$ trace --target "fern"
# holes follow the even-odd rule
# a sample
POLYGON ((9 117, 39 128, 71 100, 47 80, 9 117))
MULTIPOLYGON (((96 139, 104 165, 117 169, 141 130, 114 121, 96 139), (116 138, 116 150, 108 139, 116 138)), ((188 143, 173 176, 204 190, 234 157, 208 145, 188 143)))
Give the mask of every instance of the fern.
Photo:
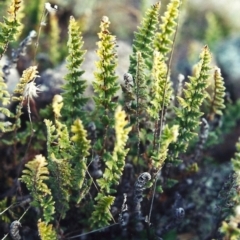
POLYGON ((9 42, 14 41, 18 33, 20 24, 18 20, 17 14, 18 14, 20 8, 21 2, 21 0, 12 0, 12 2, 7 12, 8 12, 8 17, 4 17, 4 22, 2 23, 0 23, 0 60, 7 49, 9 42))
MULTIPOLYGON (((97 70, 98 71, 94 73, 95 77, 95 81, 93 83, 94 92, 98 95, 94 99, 97 108, 103 108, 107 112, 114 112, 116 107, 116 103, 112 100, 115 96, 116 92, 120 89, 116 81, 118 77, 116 75, 115 70, 117 65, 116 46, 116 40, 115 36, 111 35, 108 29, 110 24, 108 17, 104 16, 102 19, 100 26, 100 32, 98 35, 101 40, 97 43, 98 47, 97 54, 100 59, 96 64, 97 70)), ((107 116, 105 116, 107 122, 107 116)))
POLYGON ((97 202, 95 209, 91 218, 92 222, 92 226, 97 227, 101 227, 106 226, 110 219, 109 213, 105 213, 106 209, 110 208, 111 205, 115 198, 110 196, 104 196, 103 193, 108 194, 114 193, 116 191, 112 188, 118 184, 124 168, 125 162, 125 158, 127 154, 129 149, 125 148, 128 137, 128 133, 130 132, 131 128, 125 126, 129 123, 125 120, 126 116, 125 112, 121 110, 121 107, 117 107, 115 114, 115 124, 116 140, 114 148, 112 155, 108 153, 104 154, 104 159, 106 167, 105 171, 102 178, 97 180, 100 187, 100 192, 96 198, 97 202), (97 221, 100 217, 102 221, 97 221))
POLYGON ((179 153, 186 151, 189 141, 193 139, 196 134, 195 130, 199 125, 199 118, 204 114, 200 110, 203 100, 207 97, 206 90, 208 83, 209 73, 210 69, 209 65, 211 60, 211 56, 209 50, 207 46, 205 46, 200 56, 200 62, 198 63, 196 76, 189 78, 190 82, 186 84, 186 89, 183 89, 184 97, 178 97, 179 104, 180 108, 176 110, 176 120, 179 126, 179 132, 178 141, 175 143, 170 145, 171 153, 172 157, 176 160, 179 153))
POLYGON ((172 37, 176 30, 177 22, 176 22, 178 17, 180 4, 180 0, 171 0, 167 7, 167 10, 161 18, 162 19, 162 23, 160 26, 160 32, 156 34, 154 41, 154 48, 158 51, 166 58, 166 55, 171 51, 173 43, 172 37))
POLYGON ((25 166, 26 169, 23 170, 23 174, 20 180, 25 183, 28 189, 31 193, 31 195, 33 199, 32 206, 41 208, 42 209, 45 222, 49 222, 54 219, 53 218, 53 214, 55 213, 54 202, 52 198, 51 190, 49 188, 46 183, 49 179, 49 171, 48 171, 46 159, 41 155, 36 155, 34 159, 33 160, 28 162, 25 166))
MULTIPOLYGON (((4 114, 6 117, 10 117, 11 115, 11 113, 8 108, 7 108, 3 106, 7 106, 10 102, 10 95, 8 91, 7 90, 7 86, 6 82, 5 84, 2 76, 2 72, 0 72, 0 102, 2 106, 0 108, 0 114, 4 114)), ((6 132, 11 130, 8 125, 6 121, 0 121, 0 132, 6 132)))
POLYGON ((216 114, 218 115, 222 115, 222 109, 226 108, 225 107, 224 100, 225 92, 224 81, 221 75, 220 69, 219 68, 215 68, 214 73, 214 82, 212 87, 212 91, 208 96, 208 104, 209 108, 208 119, 209 121, 213 121, 216 114))
POLYGON ((82 38, 80 35, 80 30, 77 23, 73 17, 71 17, 69 22, 68 35, 69 38, 67 43, 68 49, 67 65, 68 71, 67 75, 65 76, 66 84, 62 87, 65 91, 63 94, 63 100, 64 104, 63 111, 63 115, 67 120, 67 124, 70 126, 76 118, 83 117, 84 113, 83 111, 83 107, 86 103, 88 99, 83 96, 83 94, 86 88, 86 81, 81 79, 82 74, 83 75, 84 71, 80 70, 80 68, 84 58, 85 51, 82 50, 83 43, 82 38))
POLYGON ((149 106, 147 110, 151 118, 152 117, 153 118, 155 127, 154 134, 153 149, 156 149, 156 142, 160 135, 161 128, 163 124, 164 118, 164 113, 166 112, 166 108, 169 107, 171 101, 172 93, 172 89, 170 80, 168 76, 168 70, 167 66, 164 61, 164 58, 162 54, 156 51, 155 50, 154 56, 154 60, 152 72, 152 80, 153 82, 151 87, 150 102, 149 106))
POLYGON ((175 125, 171 127, 171 128, 166 125, 161 136, 161 139, 157 141, 161 142, 160 143, 160 147, 161 146, 159 150, 153 152, 153 154, 151 158, 152 162, 152 168, 158 171, 162 168, 168 155, 169 147, 170 144, 176 142, 178 135, 179 129, 178 125, 175 125))
POLYGON ((240 221, 240 195, 239 191, 240 183, 240 139, 239 139, 236 145, 236 152, 234 158, 231 160, 234 174, 233 176, 234 178, 234 182, 228 197, 229 199, 227 204, 230 206, 232 211, 222 224, 220 228, 220 232, 224 235, 223 239, 230 240, 236 240, 240 238, 240 231, 238 225, 239 227, 240 221))
POLYGON ((72 140, 75 144, 74 152, 73 154, 74 156, 72 161, 73 165, 73 180, 72 185, 73 183, 73 189, 77 190, 78 194, 74 194, 76 202, 79 203, 84 196, 85 196, 91 185, 92 181, 90 180, 86 180, 87 164, 87 158, 86 158, 89 154, 90 145, 90 141, 88 140, 87 139, 87 133, 83 126, 81 119, 77 119, 71 127, 71 131, 74 135, 71 138, 71 142, 72 140))
POLYGON ((41 218, 38 222, 38 232, 41 239, 42 240, 56 240, 58 239, 57 236, 56 232, 53 229, 53 227, 50 223, 49 225, 45 222, 41 221, 41 218))
POLYGON ((151 8, 146 11, 146 14, 138 28, 138 31, 134 33, 133 48, 133 52, 131 56, 130 54, 130 62, 129 73, 132 74, 133 78, 135 79, 137 60, 137 52, 141 52, 143 58, 145 63, 149 70, 151 70, 152 62, 151 64, 153 52, 153 40, 156 33, 157 27, 159 22, 158 21, 158 17, 160 6, 160 2, 157 2, 157 3, 151 6, 151 8))
POLYGON ((64 218, 67 210, 69 209, 70 191, 71 193, 73 178, 73 174, 72 165, 70 160, 72 156, 71 152, 73 151, 70 140, 69 134, 66 125, 61 123, 57 118, 61 116, 60 112, 63 105, 61 101, 63 97, 56 95, 53 100, 53 110, 55 114, 55 124, 48 120, 44 120, 47 128, 47 145, 48 153, 49 169, 52 175, 53 175, 50 179, 50 184, 54 198, 56 202, 56 209, 62 218, 64 218))
POLYGON ((91 226, 94 228, 100 228, 108 225, 111 219, 112 219, 112 215, 110 211, 110 208, 114 201, 115 197, 111 196, 106 196, 103 194, 99 193, 96 199, 98 201, 96 205, 95 206, 95 210, 92 214, 91 219, 91 226))

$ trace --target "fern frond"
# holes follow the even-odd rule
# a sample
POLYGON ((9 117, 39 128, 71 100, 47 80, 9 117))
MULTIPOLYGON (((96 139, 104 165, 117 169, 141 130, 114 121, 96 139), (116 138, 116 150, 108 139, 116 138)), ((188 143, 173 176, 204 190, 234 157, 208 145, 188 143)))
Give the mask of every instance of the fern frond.
POLYGON ((81 34, 80 29, 74 17, 70 17, 69 25, 68 30, 68 44, 67 42, 68 50, 67 64, 68 72, 65 78, 66 82, 63 88, 65 92, 63 94, 63 100, 64 104, 63 111, 63 115, 67 120, 67 124, 70 125, 73 123, 76 118, 82 118, 84 114, 83 108, 88 100, 88 98, 85 98, 83 95, 86 88, 86 81, 81 78, 84 72, 80 68, 84 59, 85 52, 82 48, 84 43, 81 34))
POLYGON ((160 32, 156 34, 154 41, 154 48, 158 51, 166 58, 166 55, 171 51, 173 43, 172 39, 174 34, 176 30, 177 23, 177 19, 179 14, 180 0, 171 0, 167 7, 167 9, 163 16, 161 18, 162 22, 160 26, 160 32))
POLYGON ((28 162, 25 166, 26 169, 23 170, 23 174, 20 180, 25 183, 28 189, 31 193, 32 199, 33 197, 33 201, 31 204, 36 207, 40 207, 42 209, 45 222, 49 222, 54 219, 53 218, 52 214, 53 215, 55 211, 54 206, 54 202, 52 199, 51 191, 47 185, 45 181, 49 180, 49 171, 48 171, 46 159, 41 155, 36 155, 34 159, 33 160, 28 162))
MULTIPOLYGON (((131 127, 126 127, 128 123, 125 119, 126 119, 126 115, 124 111, 123 111, 120 106, 116 109, 115 116, 115 124, 116 140, 114 148, 112 155, 107 152, 104 156, 104 160, 106 167, 102 178, 97 180, 98 185, 99 184, 101 192, 96 197, 97 202, 94 213, 91 218, 94 223, 93 224, 94 227, 101 227, 106 226, 110 219, 110 215, 102 216, 104 212, 102 212, 105 208, 102 207, 103 203, 105 203, 105 199, 103 202, 102 198, 111 200, 113 203, 114 197, 108 196, 104 196, 104 194, 114 193, 116 189, 112 188, 118 184, 119 184, 119 180, 122 175, 125 163, 125 158, 129 150, 130 149, 126 149, 126 144, 131 127), (102 218, 101 222, 97 222, 96 219, 100 219, 98 218, 102 218)), ((111 204, 106 207, 110 208, 111 204)))
MULTIPOLYGON (((2 105, 2 107, 0 107, 0 114, 4 114, 6 117, 10 117, 12 115, 8 108, 4 107, 10 103, 10 95, 7 89, 7 85, 4 81, 2 75, 2 71, 0 71, 0 105, 2 105)), ((0 132, 7 132, 11 130, 12 129, 8 127, 10 126, 7 126, 5 121, 0 121, 0 132)))
POLYGON ((93 83, 94 92, 95 92, 97 96, 94 99, 97 108, 101 107, 106 111, 114 112, 116 107, 116 103, 112 100, 119 89, 119 85, 117 82, 117 76, 115 72, 117 64, 116 43, 116 38, 109 31, 110 20, 105 15, 102 19, 100 26, 100 33, 98 34, 100 41, 97 43, 98 47, 97 54, 100 60, 96 64, 97 70, 94 74, 95 80, 93 83))
POLYGON ((69 202, 71 194, 73 174, 73 170, 71 166, 70 161, 69 159, 57 159, 53 153, 49 158, 49 170, 51 173, 52 177, 50 177, 50 185, 52 190, 52 194, 55 200, 56 213, 57 211, 64 220, 66 213, 66 212, 69 208, 69 202))
POLYGON ((179 104, 180 108, 175 110, 177 115, 176 120, 179 127, 179 132, 178 141, 171 145, 171 154, 176 158, 180 152, 185 152, 187 148, 189 141, 193 139, 196 134, 195 130, 199 125, 200 122, 199 119, 203 114, 200 110, 201 104, 202 106, 203 101, 207 96, 206 89, 208 85, 208 80, 209 76, 211 56, 209 50, 207 46, 205 46, 200 56, 200 61, 198 64, 197 69, 196 76, 189 78, 190 82, 186 84, 186 89, 183 90, 183 97, 178 97, 179 104))
POLYGON ((87 181, 86 178, 86 174, 88 170, 87 165, 87 161, 86 157, 89 155, 90 145, 90 140, 87 140, 87 132, 84 128, 81 120, 77 119, 71 127, 71 131, 74 135, 71 138, 71 142, 72 140, 75 144, 73 161, 73 180, 72 184, 74 189, 77 190, 76 199, 76 200, 78 204, 83 197, 84 197, 91 185, 91 181, 87 181))
POLYGON ((106 196, 100 193, 99 193, 96 199, 97 201, 98 199, 98 203, 95 207, 95 209, 91 217, 91 227, 94 228, 100 228, 108 225, 112 217, 110 210, 110 208, 113 203, 115 199, 115 197, 111 196, 106 196))
POLYGON ((71 131, 74 135, 71 138, 71 140, 77 144, 78 148, 78 154, 83 157, 87 157, 89 154, 90 144, 90 140, 87 140, 87 132, 84 128, 82 121, 79 119, 75 120, 75 121, 71 127, 71 131))
POLYGON ((38 222, 38 232, 41 239, 42 240, 58 240, 57 235, 54 229, 53 228, 52 224, 48 224, 45 222, 41 221, 41 218, 38 222))
POLYGON ((12 2, 7 12, 8 12, 8 16, 6 17, 4 17, 4 22, 2 23, 0 23, 0 60, 7 49, 9 42, 13 41, 16 37, 20 24, 17 18, 17 15, 19 11, 21 3, 21 0, 12 0, 12 2))
POLYGON ((138 28, 138 31, 134 33, 133 48, 133 52, 130 56, 130 62, 129 73, 132 74, 133 78, 135 79, 137 60, 137 52, 141 52, 146 65, 148 68, 150 72, 152 64, 151 61, 152 61, 153 49, 153 40, 155 36, 158 25, 159 24, 158 17, 160 6, 160 2, 158 2, 150 7, 146 12, 146 14, 138 28))
POLYGON ((208 120, 211 121, 213 120, 215 115, 222 115, 222 109, 226 108, 225 107, 224 101, 225 93, 224 79, 222 78, 220 69, 216 67, 214 71, 214 79, 213 77, 214 82, 213 84, 211 93, 208 96, 208 105, 209 107, 208 120))
POLYGON ((149 114, 154 120, 158 120, 160 111, 163 110, 162 107, 166 108, 167 107, 168 107, 171 101, 172 93, 173 93, 170 80, 168 76, 167 75, 167 66, 165 62, 164 63, 164 58, 162 54, 156 51, 154 54, 154 60, 152 73, 153 81, 151 93, 151 98, 150 105, 147 109, 147 110, 149 114))
POLYGON ((179 130, 179 126, 177 125, 173 125, 172 127, 168 127, 168 125, 167 124, 163 130, 160 141, 160 148, 158 151, 154 151, 152 157, 151 156, 153 170, 154 169, 158 171, 163 167, 164 163, 167 158, 170 144, 176 142, 178 135, 179 130))
POLYGON ((231 159, 232 166, 234 174, 233 173, 234 180, 233 184, 229 193, 228 200, 228 206, 231 206, 231 212, 223 222, 220 228, 220 232, 224 235, 224 239, 236 240, 240 238, 240 231, 238 225, 239 227, 240 221, 240 194, 239 190, 240 184, 240 139, 239 139, 236 145, 236 152, 233 159, 231 159))

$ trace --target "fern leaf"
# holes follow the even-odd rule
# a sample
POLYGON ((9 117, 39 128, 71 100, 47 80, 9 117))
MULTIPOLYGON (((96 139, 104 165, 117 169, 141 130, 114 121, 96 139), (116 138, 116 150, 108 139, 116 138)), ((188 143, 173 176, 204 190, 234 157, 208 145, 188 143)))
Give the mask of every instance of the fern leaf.
POLYGON ((108 225, 110 220, 112 219, 112 214, 111 216, 110 208, 114 201, 115 197, 111 196, 105 196, 102 194, 98 194, 97 201, 98 199, 98 203, 95 207, 95 209, 91 217, 91 224, 92 228, 100 228, 108 225))
POLYGON ((42 209, 45 221, 49 222, 53 219, 54 209, 53 202, 51 194, 51 191, 47 185, 46 182, 49 178, 49 171, 48 171, 46 159, 41 155, 36 155, 36 156, 33 160, 28 162, 25 166, 26 169, 23 170, 23 174, 20 180, 25 183, 30 192, 33 199, 32 205, 36 207, 40 207, 42 209))
POLYGON ((190 77, 190 82, 186 84, 186 89, 183 90, 183 97, 178 97, 180 109, 176 109, 176 115, 177 115, 176 119, 179 126, 179 132, 178 141, 171 145, 171 152, 175 159, 180 152, 185 152, 187 148, 189 141, 193 139, 196 134, 195 130, 199 125, 200 121, 199 120, 203 113, 200 110, 201 104, 202 106, 203 100, 207 97, 206 90, 208 83, 209 73, 210 69, 209 64, 210 66, 211 56, 209 50, 207 46, 205 46, 200 56, 200 62, 198 63, 196 77, 190 77))
POLYGON ((78 153, 81 155, 79 156, 85 157, 89 155, 90 144, 90 140, 87 140, 87 132, 84 128, 81 120, 79 119, 77 119, 71 127, 71 131, 74 135, 71 138, 71 140, 77 144, 78 148, 78 153))
POLYGON ((211 122, 213 120, 215 115, 218 114, 218 115, 222 115, 222 109, 226 108, 225 107, 224 100, 225 94, 225 90, 224 81, 221 75, 220 69, 219 68, 215 68, 214 73, 214 82, 212 88, 212 93, 208 95, 208 99, 209 111, 208 118, 211 122))
POLYGON ((45 222, 41 221, 41 218, 38 222, 38 232, 41 239, 42 240, 58 240, 57 235, 54 229, 53 228, 52 224, 48 224, 45 222))
POLYGON ((4 22, 2 23, 0 23, 0 60, 7 49, 9 42, 13 41, 16 38, 20 24, 18 20, 17 15, 19 11, 21 4, 21 0, 12 0, 12 2, 7 12, 8 12, 8 16, 6 17, 4 17, 4 22))
POLYGON ((156 34, 156 36, 154 42, 154 48, 158 51, 165 57, 171 51, 173 42, 172 37, 176 30, 177 22, 177 20, 179 12, 180 0, 171 0, 167 7, 167 11, 163 14, 165 15, 161 17, 162 23, 160 26, 160 32, 156 34))
POLYGON ((98 95, 94 99, 97 107, 100 107, 107 111, 114 112, 116 107, 116 103, 112 101, 112 100, 119 89, 119 85, 117 83, 117 78, 115 71, 117 65, 116 44, 116 40, 115 36, 111 35, 108 29, 110 24, 108 17, 104 16, 102 19, 100 26, 100 32, 98 35, 101 40, 97 43, 98 47, 97 54, 100 59, 96 64, 97 70, 94 74, 95 76, 95 80, 93 83, 94 92, 98 95))
POLYGON ((66 83, 63 87, 64 91, 63 96, 64 107, 63 105, 63 115, 67 120, 67 124, 70 125, 73 123, 76 118, 83 117, 84 113, 83 109, 88 99, 83 96, 84 92, 86 88, 86 81, 81 78, 84 72, 84 71, 80 70, 84 57, 86 51, 82 50, 83 44, 82 38, 80 34, 81 34, 79 27, 77 23, 73 17, 71 17, 69 22, 68 35, 69 38, 67 43, 68 49, 67 65, 68 71, 67 75, 65 77, 66 83))
POLYGON ((138 31, 134 33, 133 48, 133 52, 131 56, 130 54, 130 62, 129 73, 132 74, 133 78, 135 79, 137 60, 137 52, 141 52, 142 55, 145 62, 146 66, 148 66, 148 69, 151 70, 151 64, 153 52, 153 40, 155 36, 158 24, 158 17, 160 6, 160 2, 158 2, 150 7, 146 12, 146 14, 138 28, 138 31))
MULTIPOLYGON (((96 219, 103 217, 97 214, 104 214, 99 210, 103 209, 102 206, 103 202, 102 198, 110 199, 113 203, 114 198, 110 196, 104 197, 103 193, 107 194, 116 192, 112 186, 116 186, 119 182, 120 178, 122 175, 125 163, 125 158, 129 150, 130 149, 126 149, 126 144, 131 127, 126 127, 128 123, 125 119, 126 119, 126 115, 124 111, 123 111, 120 106, 116 109, 115 116, 115 123, 116 141, 112 155, 108 153, 104 155, 104 160, 106 167, 102 178, 97 180, 97 182, 100 187, 100 191, 96 198, 97 202, 94 213, 91 218, 93 221, 93 227, 103 227, 108 223, 110 219, 109 215, 105 216, 98 224, 96 219)), ((110 208, 110 205, 107 207, 110 208)))
POLYGON ((147 110, 149 114, 154 120, 158 120, 160 111, 163 110, 162 107, 166 108, 167 107, 168 107, 171 101, 172 91, 171 83, 169 78, 167 75, 167 66, 164 61, 163 55, 160 53, 156 51, 154 55, 154 61, 152 73, 153 79, 153 83, 152 87, 150 105, 147 109, 147 110))

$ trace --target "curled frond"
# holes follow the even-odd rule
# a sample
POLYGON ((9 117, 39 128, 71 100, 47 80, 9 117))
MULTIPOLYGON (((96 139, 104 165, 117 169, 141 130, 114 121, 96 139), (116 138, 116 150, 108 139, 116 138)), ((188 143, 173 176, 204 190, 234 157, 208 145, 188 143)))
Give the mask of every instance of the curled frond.
POLYGON ((220 69, 216 67, 214 71, 214 81, 212 86, 211 87, 211 92, 208 96, 208 102, 209 108, 208 119, 209 121, 213 121, 216 114, 218 115, 222 115, 222 109, 226 108, 225 107, 224 101, 225 93, 224 79, 222 78, 220 69))
POLYGON ((179 104, 180 108, 175 110, 177 115, 176 119, 179 126, 179 134, 178 141, 171 145, 171 155, 172 153, 176 158, 180 152, 185 152, 187 148, 189 142, 196 134, 195 130, 199 125, 200 121, 199 120, 203 113, 199 110, 204 100, 207 96, 206 89, 208 85, 208 81, 210 68, 211 55, 207 46, 205 46, 200 56, 200 61, 197 66, 196 76, 189 78, 190 82, 185 84, 186 88, 183 91, 183 97, 178 97, 179 104))
POLYGON ((158 17, 160 6, 160 2, 157 2, 157 3, 151 6, 146 12, 146 14, 138 28, 138 31, 134 33, 133 48, 133 52, 131 56, 130 54, 130 64, 129 71, 133 76, 135 78, 136 71, 137 57, 136 55, 139 50, 141 52, 146 65, 151 70, 152 63, 151 65, 153 50, 153 40, 156 33, 156 30, 159 24, 158 17))
POLYGON ((117 81, 117 76, 115 72, 117 64, 116 42, 116 38, 108 31, 110 23, 108 17, 104 16, 101 21, 100 28, 100 32, 98 34, 100 41, 97 43, 98 47, 97 54, 100 60, 96 63, 97 71, 94 73, 95 79, 93 83, 94 92, 98 95, 93 99, 98 107, 103 107, 106 111, 106 109, 112 112, 114 112, 116 106, 116 102, 112 101, 119 88, 117 81))
POLYGON ((82 50, 84 42, 83 42, 81 34, 80 29, 74 17, 70 17, 69 25, 68 30, 68 41, 67 45, 68 49, 67 65, 68 71, 67 75, 65 77, 66 82, 63 86, 64 91, 63 96, 64 105, 63 108, 63 116, 65 116, 70 126, 73 123, 75 119, 83 116, 83 108, 86 103, 88 99, 83 96, 84 92, 86 88, 86 81, 81 78, 84 72, 80 69, 85 56, 86 51, 82 50))
POLYGON ((52 224, 48 224, 40 219, 38 222, 38 232, 41 239, 42 240, 58 240, 57 235, 54 229, 53 228, 52 224))
POLYGON ((177 19, 179 14, 180 0, 171 0, 167 7, 167 9, 165 13, 161 18, 162 22, 160 26, 160 32, 156 34, 156 36, 154 42, 154 47, 165 57, 171 51, 173 42, 173 36, 176 30, 177 23, 177 19))
POLYGON ((49 171, 48 171, 46 159, 41 155, 36 155, 34 159, 33 160, 28 162, 25 166, 26 169, 23 170, 23 174, 20 180, 25 183, 33 198, 32 206, 39 207, 42 209, 44 218, 47 223, 53 219, 54 209, 54 203, 52 199, 51 192, 51 191, 46 183, 46 182, 49 178, 49 171))

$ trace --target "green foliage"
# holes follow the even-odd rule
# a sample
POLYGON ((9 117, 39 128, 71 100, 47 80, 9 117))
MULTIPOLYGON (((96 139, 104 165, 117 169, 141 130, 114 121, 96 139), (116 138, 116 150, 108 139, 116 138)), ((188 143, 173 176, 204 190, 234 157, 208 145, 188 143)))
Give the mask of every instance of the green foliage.
MULTIPOLYGON (((47 141, 41 134, 38 139, 39 148, 32 147, 32 142, 42 129, 38 118, 34 124, 26 123, 22 131, 17 131, 21 125, 20 118, 23 106, 27 105, 29 117, 31 116, 30 101, 37 96, 39 89, 35 84, 35 80, 38 76, 37 66, 32 66, 24 71, 11 100, 3 79, 0 77, 0 101, 2 105, 0 112, 16 121, 13 126, 7 127, 7 123, 0 121, 0 129, 4 138, 0 143, 11 148, 17 161, 22 168, 22 157, 18 150, 18 145, 23 146, 27 145, 27 150, 23 158, 26 163, 20 179, 27 187, 32 199, 31 206, 39 208, 44 221, 39 220, 38 228, 41 239, 56 239, 61 235, 66 239, 68 233, 76 230, 90 230, 109 226, 110 220, 115 223, 116 209, 122 218, 129 204, 129 225, 125 230, 134 229, 133 224, 142 224, 141 208, 144 210, 143 191, 155 182, 154 188, 147 195, 152 201, 147 221, 151 223, 151 212, 154 206, 154 200, 163 196, 156 197, 154 192, 164 189, 157 182, 159 175, 163 183, 175 184, 177 179, 188 177, 192 168, 199 169, 196 162, 188 164, 185 160, 195 161, 194 154, 199 156, 206 139, 203 129, 199 134, 200 143, 195 144, 193 140, 197 134, 201 117, 204 113, 211 122, 218 115, 223 115, 225 88, 219 69, 215 69, 212 86, 207 94, 210 77, 210 53, 207 47, 204 48, 194 74, 185 85, 184 93, 177 96, 178 104, 173 108, 174 92, 172 88, 170 72, 167 60, 168 55, 173 49, 181 0, 171 0, 163 17, 159 32, 157 33, 160 2, 156 3, 148 10, 135 35, 129 70, 124 76, 125 84, 122 83, 123 99, 118 98, 117 93, 119 86, 116 71, 117 64, 116 39, 109 31, 110 21, 105 15, 101 20, 97 54, 99 58, 96 64, 95 78, 93 82, 94 96, 84 97, 87 81, 83 80, 81 66, 84 58, 83 43, 79 27, 74 18, 70 16, 67 47, 68 47, 67 64, 68 72, 65 77, 64 94, 54 96, 50 113, 44 116, 47 141), (177 162, 179 155, 183 160, 185 169, 178 176, 166 175, 162 170, 177 162), (131 205, 132 198, 125 195, 121 209, 122 194, 127 186, 127 193, 134 192, 135 206, 131 205), (12 101, 17 101, 17 108, 14 116, 6 106, 12 101), (91 111, 86 111, 88 99, 94 101, 96 107, 91 111), (202 105, 205 99, 208 100, 207 113, 202 105), (139 213, 139 218, 136 223, 132 212, 139 213), (14 130, 8 137, 3 132, 14 130), (27 160, 28 156, 36 155, 32 161, 27 160), (74 221, 74 226, 65 226, 70 221, 74 221), (46 153, 46 157, 39 155, 39 150, 46 153), (135 176, 140 176, 134 187, 135 176), (133 172, 127 173, 130 164, 133 172), (189 150, 190 154, 186 151, 189 145, 193 148, 189 150), (153 180, 146 186, 147 180, 153 180), (124 111, 120 104, 124 106, 124 111)), ((234 191, 229 194, 229 198, 237 207, 239 200, 237 188, 239 184, 237 153, 235 158, 232 162, 235 173, 234 191)), ((223 222, 221 230, 227 236, 236 230, 236 216, 232 215, 223 222)), ((173 206, 174 212, 174 228, 181 217, 175 215, 182 212, 182 206, 173 206)), ((57 26, 56 18, 51 14, 52 30, 57 26)), ((55 29, 51 38, 53 42, 58 42, 55 29)), ((0 201, 0 207, 7 208, 6 201, 0 201)), ((55 60, 56 49, 52 48, 51 54, 55 60)), ((120 219, 119 224, 123 226, 125 219, 120 219)), ((42 20, 47 16, 44 9, 42 20)), ((32 4, 36 7, 44 2, 32 4)), ((3 52, 6 46, 3 41, 3 52)), ((14 30, 15 26, 9 27, 14 30)), ((178 237, 174 231, 174 236, 178 237)))
MULTIPOLYGON (((1 72, 0 75, 0 102, 2 106, 1 108, 0 106, 0 114, 4 114, 5 116, 10 117, 11 113, 8 108, 7 108, 3 106, 7 106, 10 102, 10 95, 7 90, 7 86, 3 79, 2 74, 1 72)), ((0 132, 7 132, 9 128, 7 122, 0 121, 0 132)))
POLYGON ((166 55, 170 52, 173 47, 173 43, 172 36, 175 34, 176 30, 177 22, 176 22, 178 18, 180 4, 180 0, 171 0, 167 7, 167 10, 161 18, 162 22, 160 26, 160 32, 155 35, 154 46, 157 50, 158 51, 166 58, 166 55))
POLYGON ((145 16, 142 21, 139 27, 138 26, 138 31, 134 33, 133 48, 133 52, 131 56, 130 54, 130 64, 129 71, 133 76, 135 78, 137 62, 137 52, 141 52, 143 58, 145 63, 149 70, 151 70, 153 50, 153 40, 159 23, 158 21, 158 17, 160 6, 160 2, 158 2, 150 7, 146 12, 145 16))
POLYGON ((54 202, 52 198, 52 194, 50 189, 49 188, 46 183, 49 178, 49 171, 47 167, 47 163, 45 158, 41 155, 36 155, 34 159, 33 160, 28 162, 24 167, 28 168, 23 170, 23 174, 20 180, 25 183, 27 187, 31 193, 33 200, 31 203, 33 207, 39 207, 43 212, 43 216, 46 223, 47 223, 53 220, 53 214, 55 213, 54 202))
POLYGON ((231 207, 232 212, 231 212, 226 220, 222 222, 221 229, 220 227, 220 232, 224 235, 224 239, 229 240, 236 240, 240 238, 240 231, 238 225, 239 227, 240 221, 240 195, 239 191, 240 183, 240 138, 236 145, 236 152, 234 158, 230 161, 232 162, 233 172, 234 182, 228 194, 229 194, 228 199, 229 199, 228 204, 228 206, 232 206, 231 207))
POLYGON ((93 83, 94 92, 98 95, 94 99, 96 106, 98 110, 102 108, 108 112, 113 112, 116 107, 116 103, 113 100, 117 91, 120 89, 116 81, 118 77, 116 75, 115 70, 117 65, 116 44, 116 40, 115 36, 111 35, 108 29, 110 24, 108 17, 104 16, 102 19, 100 26, 100 33, 98 33, 100 41, 97 43, 98 47, 97 54, 100 60, 96 64, 97 70, 98 71, 94 73, 95 77, 95 81, 93 83))
POLYGON ((195 135, 196 137, 196 129, 199 125, 199 118, 204 114, 199 110, 204 100, 207 96, 206 91, 208 84, 209 73, 210 69, 209 65, 211 60, 211 56, 207 46, 205 46, 200 56, 200 61, 197 66, 196 76, 190 77, 190 82, 186 84, 186 89, 183 89, 184 97, 178 97, 180 108, 176 109, 176 121, 179 126, 179 132, 178 141, 170 146, 171 152, 171 161, 177 158, 179 153, 187 151, 186 150, 190 140, 192 140, 195 135))
POLYGON ((9 8, 8 9, 8 17, 4 17, 4 22, 2 23, 0 23, 0 60, 7 49, 9 42, 10 42, 14 41, 16 36, 18 33, 20 24, 18 20, 17 15, 21 5, 21 0, 12 0, 12 2, 9 8))
POLYGON ((216 114, 218 115, 222 115, 222 111, 225 107, 224 101, 225 93, 224 80, 221 75, 220 69, 219 68, 215 68, 214 73, 214 79, 213 77, 214 82, 212 86, 211 92, 208 96, 208 108, 209 106, 208 120, 213 121, 214 118, 216 114))
POLYGON ((74 155, 73 162, 73 166, 74 166, 72 170, 73 178, 72 185, 73 183, 73 189, 74 189, 78 190, 78 194, 75 194, 76 198, 75 199, 78 204, 87 193, 92 183, 92 181, 86 179, 87 165, 87 158, 86 158, 89 154, 90 145, 90 141, 88 140, 87 139, 87 131, 84 129, 82 121, 78 118, 71 127, 71 131, 74 135, 71 137, 71 141, 75 143, 75 147, 73 151, 74 155), (79 192, 79 188, 80 190, 80 194, 79 192))
POLYGON ((112 218, 112 215, 110 211, 110 208, 114 201, 115 197, 101 194, 100 192, 96 198, 97 202, 98 201, 95 207, 95 210, 92 214, 91 221, 91 226, 94 228, 99 228, 107 225, 112 218))
POLYGON ((172 91, 171 83, 169 77, 167 76, 168 72, 166 63, 164 61, 163 55, 160 53, 156 51, 154 55, 154 60, 152 72, 152 77, 153 77, 151 89, 151 96, 150 105, 147 109, 147 110, 149 114, 154 120, 158 120, 160 111, 169 106, 171 101, 172 91))
POLYGON ((41 221, 41 218, 38 222, 38 229, 39 235, 41 239, 42 240, 58 240, 57 235, 53 228, 53 225, 51 224, 48 225, 46 222, 41 221))
POLYGON ((119 182, 120 178, 122 175, 125 163, 125 158, 127 154, 129 149, 126 149, 126 145, 128 137, 131 127, 126 127, 128 123, 125 119, 126 119, 126 115, 119 105, 115 112, 115 137, 116 139, 114 149, 112 154, 108 153, 104 154, 104 161, 106 166, 105 171, 102 178, 97 180, 100 190, 96 198, 98 201, 95 207, 95 211, 93 213, 92 218, 92 226, 97 227, 104 227, 109 222, 111 215, 108 210, 113 202, 115 198, 111 196, 104 197, 103 193, 110 194, 116 192, 114 188, 119 182), (96 219, 100 219, 100 221, 96 221, 96 219))
POLYGON ((67 64, 68 72, 65 78, 66 82, 63 88, 65 91, 63 94, 63 100, 64 104, 63 111, 63 115, 66 119, 69 127, 73 123, 76 118, 83 117, 84 114, 83 107, 86 103, 88 99, 83 96, 84 92, 86 88, 86 81, 81 79, 82 74, 83 75, 84 71, 80 70, 80 68, 84 58, 85 51, 82 50, 83 43, 79 28, 77 23, 73 17, 71 17, 69 23, 68 35, 69 37, 67 45, 68 47, 68 51, 67 64))
POLYGON ((166 159, 167 159, 169 146, 171 143, 176 142, 178 135, 179 130, 178 129, 178 125, 175 125, 170 128, 166 125, 163 131, 160 141, 160 149, 156 151, 154 151, 152 156, 151 159, 153 161, 152 164, 153 168, 158 170, 162 168, 166 159))

